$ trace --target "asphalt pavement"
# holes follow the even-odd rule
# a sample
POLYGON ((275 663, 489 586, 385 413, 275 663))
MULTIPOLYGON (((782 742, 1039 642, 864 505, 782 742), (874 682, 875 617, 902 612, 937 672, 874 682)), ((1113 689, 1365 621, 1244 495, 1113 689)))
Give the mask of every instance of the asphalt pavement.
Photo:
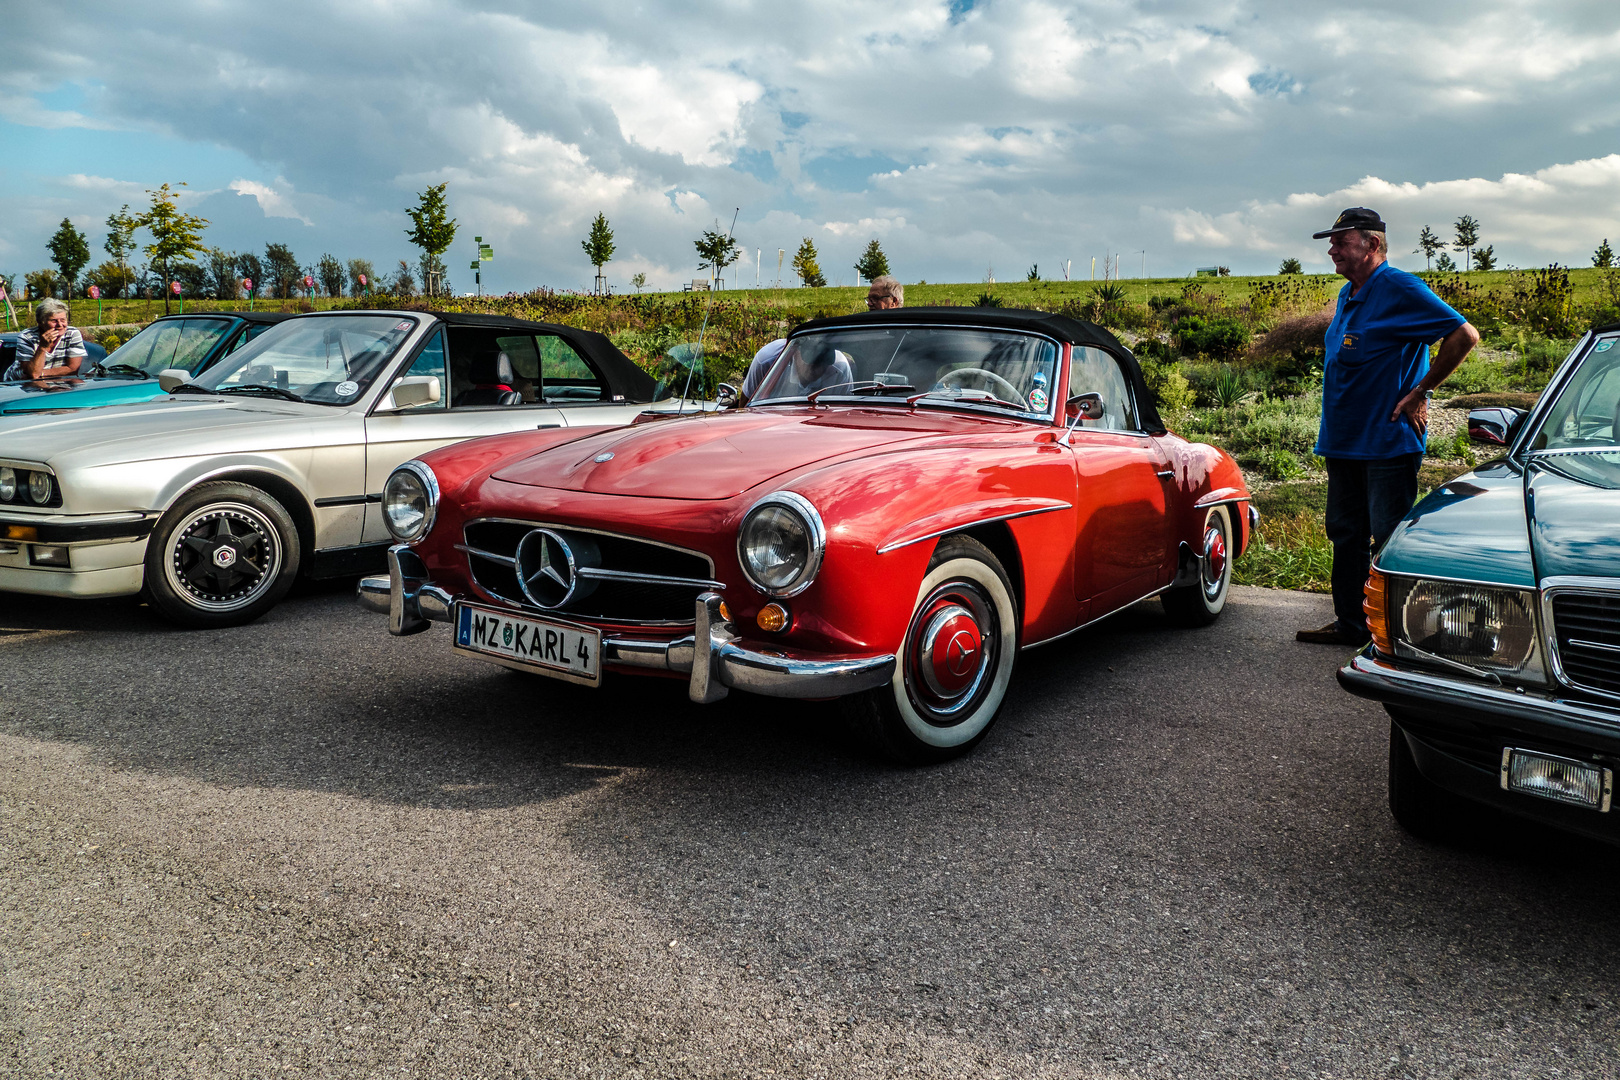
POLYGON ((1001 723, 971 757, 940 767, 905 771, 871 761, 841 735, 836 705, 747 698, 694 707, 679 682, 612 677, 596 692, 451 656, 446 628, 396 640, 342 588, 302 590, 257 624, 213 634, 173 630, 133 603, 60 603, 0 593, 0 1076, 85 1077, 1614 1077, 1620 1057, 1620 853, 1532 828, 1492 826, 1466 847, 1435 846, 1403 835, 1385 809, 1386 716, 1333 683, 1339 650, 1294 644, 1293 630, 1327 621, 1326 598, 1239 588, 1217 626, 1175 631, 1152 602, 1022 658, 1001 723))

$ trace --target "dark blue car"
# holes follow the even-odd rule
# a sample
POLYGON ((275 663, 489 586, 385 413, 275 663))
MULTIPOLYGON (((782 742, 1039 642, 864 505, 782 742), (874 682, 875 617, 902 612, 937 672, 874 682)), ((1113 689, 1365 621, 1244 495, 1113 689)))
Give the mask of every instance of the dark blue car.
MULTIPOLYGON (((78 376, 22 382, 0 382, 0 415, 44 409, 61 410, 140 402, 164 395, 156 376, 165 369, 182 369, 195 377, 273 325, 292 316, 280 313, 244 312, 219 312, 205 314, 161 317, 143 329, 111 354, 90 342, 78 376)), ((8 349, 14 352, 16 334, 0 335, 0 372, 11 363, 8 349)))
POLYGON ((1531 412, 1492 408, 1471 413, 1469 430, 1476 439, 1503 445, 1504 455, 1442 486, 1415 507, 1379 552, 1364 601, 1374 642, 1339 671, 1340 684, 1352 693, 1383 702, 1391 717, 1389 795, 1393 815, 1408 832, 1439 839, 1455 834, 1483 804, 1608 841, 1620 843, 1620 815, 1613 803, 1614 772, 1620 768, 1620 324, 1597 328, 1582 338, 1531 412))

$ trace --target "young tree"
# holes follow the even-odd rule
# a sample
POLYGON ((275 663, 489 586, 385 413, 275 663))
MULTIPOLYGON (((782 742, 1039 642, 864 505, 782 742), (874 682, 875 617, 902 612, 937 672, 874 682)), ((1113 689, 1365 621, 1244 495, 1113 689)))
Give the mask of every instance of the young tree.
POLYGON ((1606 269, 1614 268, 1615 260, 1615 255, 1608 241, 1605 237, 1599 248, 1594 252, 1592 260, 1594 267, 1606 269))
POLYGON ((1433 257, 1445 248, 1445 242, 1429 226, 1425 225, 1422 230, 1418 241, 1419 247, 1413 253, 1424 253, 1426 261, 1426 270, 1431 267, 1433 257))
MULTIPOLYGON (((133 233, 139 225, 138 218, 129 214, 129 204, 124 204, 120 211, 109 216, 106 221, 109 231, 104 244, 104 250, 121 269, 128 269, 128 258, 138 246, 133 237, 133 233)), ((130 285, 134 281, 135 274, 131 271, 127 274, 130 285)))
POLYGON ((214 248, 209 253, 208 267, 211 280, 211 289, 218 300, 235 300, 240 290, 240 283, 236 273, 238 258, 237 254, 221 248, 214 248))
POLYGON ((447 183, 431 187, 420 193, 418 207, 405 209, 413 222, 413 227, 407 231, 408 240, 423 251, 423 257, 419 264, 423 274, 424 293, 431 296, 449 291, 448 282, 444 280, 445 270, 440 256, 451 246, 456 232, 457 220, 448 218, 445 194, 447 183))
POLYGON ((347 266, 350 296, 362 296, 369 290, 381 289, 381 283, 377 281, 374 269, 370 260, 360 259, 349 259, 347 266), (363 276, 365 281, 360 281, 363 276))
POLYGON ((811 237, 804 237, 791 263, 792 268, 805 287, 825 288, 826 280, 819 268, 817 251, 811 237))
MULTIPOLYGON (((854 267, 857 274, 869 282, 878 277, 889 273, 888 261, 877 239, 873 238, 869 243, 854 267)), ((1038 280, 1038 275, 1029 279, 1038 280)))
POLYGON ((1033 283, 1041 281, 1037 263, 1032 265, 1026 276, 1026 280, 1033 283))
POLYGON ((728 235, 718 230, 718 220, 715 229, 705 231, 699 239, 693 242, 700 259, 698 269, 711 269, 711 281, 721 275, 725 268, 737 260, 740 254, 736 241, 728 235))
POLYGON ((1302 274, 1303 270, 1302 265, 1299 259, 1295 257, 1289 257, 1282 260, 1278 271, 1279 275, 1298 274, 1302 274))
POLYGON ((345 278, 345 270, 343 264, 330 254, 323 254, 316 267, 318 277, 322 287, 328 296, 337 297, 342 296, 345 278))
POLYGON ((1451 273, 1456 272, 1458 268, 1447 252, 1441 252, 1438 256, 1435 262, 1435 269, 1440 272, 1445 273, 1451 273))
POLYGON ((400 260, 394 277, 389 285, 388 290, 393 296, 407 298, 415 295, 416 287, 410 264, 404 260, 400 260))
POLYGON ((176 205, 179 195, 165 182, 158 190, 148 190, 151 201, 149 208, 136 218, 136 224, 150 233, 153 242, 143 247, 152 268, 163 280, 162 288, 166 315, 170 309, 170 292, 168 284, 176 265, 208 250, 201 241, 201 233, 209 223, 207 219, 182 213, 176 205))
POLYGON ((1454 223, 1455 233, 1456 238, 1452 246, 1453 250, 1465 252, 1464 267, 1473 263, 1472 252, 1479 240, 1480 222, 1465 214, 1454 223))
POLYGON ((596 271, 596 280, 593 291, 600 292, 603 284, 602 267, 611 260, 615 250, 614 235, 604 214, 599 212, 591 225, 589 235, 582 243, 582 248, 596 271))
POLYGON ((25 282, 28 300, 36 300, 54 297, 60 280, 58 272, 48 268, 25 274, 25 282))
POLYGON ((1494 245, 1490 245, 1476 250, 1472 253, 1474 269, 1482 271, 1494 270, 1496 265, 1494 253, 1494 245))
POLYGON ((303 275, 298 261, 287 245, 272 243, 266 244, 263 271, 276 297, 284 299, 294 296, 299 280, 303 275))
POLYGON ((172 279, 180 282, 184 296, 196 298, 204 297, 211 294, 213 282, 210 273, 202 266, 194 262, 187 261, 173 265, 171 269, 172 279))
POLYGON ((74 285, 80 273, 90 260, 90 250, 86 235, 75 228, 69 218, 64 217, 57 231, 48 242, 47 246, 51 253, 53 263, 58 267, 67 298, 71 299, 74 285))
POLYGON ((136 279, 136 273, 131 269, 111 260, 108 260, 86 273, 83 283, 86 288, 92 285, 99 287, 104 297, 111 298, 126 295, 126 291, 131 289, 136 279))
POLYGON ((645 287, 647 279, 645 272, 639 272, 631 277, 630 281, 632 285, 638 293, 645 287))
POLYGON ((257 297, 265 287, 265 269, 263 263, 256 254, 249 252, 236 255, 236 269, 238 277, 253 282, 249 292, 250 296, 257 297))

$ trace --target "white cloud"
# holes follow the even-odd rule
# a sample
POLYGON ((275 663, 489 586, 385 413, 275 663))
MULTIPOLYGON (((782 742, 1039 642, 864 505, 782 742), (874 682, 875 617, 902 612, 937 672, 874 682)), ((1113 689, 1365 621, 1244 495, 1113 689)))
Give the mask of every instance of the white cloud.
POLYGON ((255 199, 265 216, 294 219, 306 225, 313 225, 311 218, 294 207, 289 196, 285 193, 286 181, 278 178, 278 182, 283 186, 283 190, 279 191, 263 183, 239 178, 231 182, 227 187, 241 195, 250 196, 255 199))

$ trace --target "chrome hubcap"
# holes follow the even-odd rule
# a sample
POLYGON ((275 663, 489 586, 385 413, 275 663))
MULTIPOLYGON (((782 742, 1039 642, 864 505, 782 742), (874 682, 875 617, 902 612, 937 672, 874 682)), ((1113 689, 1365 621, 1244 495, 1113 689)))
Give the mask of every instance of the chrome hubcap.
POLYGON ((1223 588, 1227 565, 1227 547, 1224 534, 1218 527, 1211 525, 1206 528, 1202 553, 1200 560, 1203 592, 1212 601, 1219 596, 1223 588))
POLYGON ((998 653, 998 621, 993 604, 975 583, 958 581, 944 584, 920 603, 909 633, 906 686, 915 708, 928 723, 938 726, 952 726, 970 715, 989 683, 998 653))

